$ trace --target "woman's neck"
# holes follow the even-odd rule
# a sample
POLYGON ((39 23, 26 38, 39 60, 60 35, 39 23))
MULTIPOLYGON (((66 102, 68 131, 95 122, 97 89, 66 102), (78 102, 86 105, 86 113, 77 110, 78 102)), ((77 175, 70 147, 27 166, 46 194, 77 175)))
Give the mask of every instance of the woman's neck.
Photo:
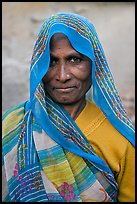
POLYGON ((64 108, 69 114, 73 119, 73 120, 77 120, 76 119, 82 111, 84 108, 86 104, 86 102, 85 98, 83 99, 82 99, 76 103, 72 104, 62 104, 62 105, 64 108))

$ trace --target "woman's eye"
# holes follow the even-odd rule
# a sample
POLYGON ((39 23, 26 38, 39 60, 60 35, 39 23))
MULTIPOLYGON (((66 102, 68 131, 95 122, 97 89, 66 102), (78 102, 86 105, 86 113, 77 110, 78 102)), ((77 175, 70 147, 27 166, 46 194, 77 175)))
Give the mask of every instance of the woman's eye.
POLYGON ((48 66, 53 67, 56 65, 57 61, 56 59, 51 59, 50 61, 50 65, 48 66))
POLYGON ((80 63, 81 61, 81 59, 77 57, 74 57, 70 59, 70 62, 73 63, 80 63))

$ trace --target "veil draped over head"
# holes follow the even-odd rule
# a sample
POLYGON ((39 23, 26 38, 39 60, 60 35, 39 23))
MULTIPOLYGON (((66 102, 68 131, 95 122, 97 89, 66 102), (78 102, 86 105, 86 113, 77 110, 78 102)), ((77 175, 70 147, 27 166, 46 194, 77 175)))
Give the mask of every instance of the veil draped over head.
MULTIPOLYGON (((66 35, 72 46, 77 52, 81 53, 91 59, 92 63, 92 99, 102 111, 114 127, 126 138, 134 145, 134 128, 123 106, 117 90, 103 50, 94 27, 88 19, 77 14, 69 13, 58 13, 45 20, 41 27, 35 44, 30 67, 30 100, 25 102, 25 111, 21 125, 16 151, 13 152, 16 159, 12 162, 12 166, 15 166, 14 175, 12 172, 10 162, 10 156, 7 158, 7 147, 5 147, 6 156, 5 163, 6 169, 9 169, 8 179, 8 183, 11 201, 23 201, 27 202, 40 201, 87 201, 90 195, 90 201, 117 201, 117 196, 118 186, 114 176, 109 166, 97 155, 87 139, 67 112, 63 108, 60 104, 55 103, 45 91, 42 79, 48 71, 50 62, 50 38, 56 33, 62 33, 66 35)), ((90 97, 90 90, 86 97, 90 97)), ((18 132, 14 131, 18 137, 18 132)))
MULTIPOLYGON (((69 13, 57 13, 46 20, 41 27, 38 36, 34 49, 30 70, 30 100, 26 107, 30 107, 31 106, 33 114, 38 117, 38 112, 35 107, 36 107, 36 101, 35 92, 38 86, 38 85, 42 84, 42 79, 47 72, 49 68, 50 58, 50 40, 52 36, 56 33, 60 32, 66 35, 71 43, 74 49, 90 58, 92 62, 92 75, 91 73, 92 81, 92 98, 109 120, 114 127, 125 137, 134 145, 135 145, 134 135, 135 133, 134 127, 124 108, 114 82, 113 77, 108 64, 102 47, 97 34, 94 27, 89 20, 84 17, 77 14, 69 13)), ((89 93, 91 95, 90 90, 89 93)), ((46 118, 46 111, 45 116, 46 118)))

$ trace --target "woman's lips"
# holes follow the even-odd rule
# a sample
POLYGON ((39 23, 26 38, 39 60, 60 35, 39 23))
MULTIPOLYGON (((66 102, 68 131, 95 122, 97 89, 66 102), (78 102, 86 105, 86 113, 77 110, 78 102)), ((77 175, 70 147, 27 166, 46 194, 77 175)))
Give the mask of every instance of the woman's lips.
POLYGON ((61 93, 69 93, 73 91, 75 88, 76 90, 76 85, 75 87, 71 87, 61 88, 55 88, 55 90, 61 93))

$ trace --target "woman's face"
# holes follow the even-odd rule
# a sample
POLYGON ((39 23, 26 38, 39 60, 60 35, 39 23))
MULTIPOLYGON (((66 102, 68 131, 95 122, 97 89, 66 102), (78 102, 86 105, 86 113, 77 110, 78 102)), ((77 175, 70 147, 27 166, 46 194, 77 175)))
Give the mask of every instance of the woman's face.
POLYGON ((91 85, 91 60, 87 57, 79 53, 75 50, 74 50, 66 36, 60 33, 54 35, 51 39, 50 46, 50 66, 48 71, 44 77, 43 76, 43 81, 45 85, 45 89, 54 101, 63 104, 70 104, 76 103, 80 100, 85 99, 85 95, 86 93, 89 89, 91 85))

